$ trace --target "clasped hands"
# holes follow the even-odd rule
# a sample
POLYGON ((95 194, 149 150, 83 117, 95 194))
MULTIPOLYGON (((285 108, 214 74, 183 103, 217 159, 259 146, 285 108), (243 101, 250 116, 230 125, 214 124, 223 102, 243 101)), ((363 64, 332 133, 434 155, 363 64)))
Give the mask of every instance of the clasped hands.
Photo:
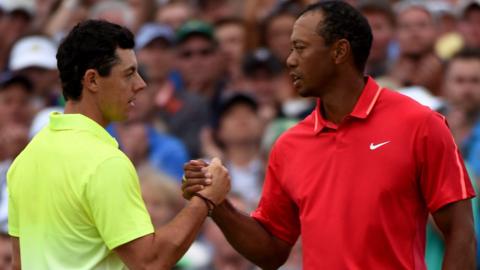
POLYGON ((187 162, 184 166, 184 175, 182 181, 182 194, 185 199, 190 200, 193 196, 198 195, 199 197, 203 197, 211 201, 216 206, 223 202, 231 187, 229 174, 227 169, 223 165, 219 158, 213 158, 212 162, 209 164, 202 160, 194 160, 187 162))

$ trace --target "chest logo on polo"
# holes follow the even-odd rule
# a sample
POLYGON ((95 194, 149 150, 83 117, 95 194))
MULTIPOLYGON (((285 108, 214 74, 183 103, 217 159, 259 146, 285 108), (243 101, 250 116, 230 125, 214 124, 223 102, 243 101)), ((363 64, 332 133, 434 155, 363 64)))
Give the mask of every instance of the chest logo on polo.
POLYGON ((371 143, 370 146, 370 150, 372 150, 372 151, 377 149, 378 148, 379 148, 389 143, 391 141, 387 141, 382 143, 376 144, 371 143))

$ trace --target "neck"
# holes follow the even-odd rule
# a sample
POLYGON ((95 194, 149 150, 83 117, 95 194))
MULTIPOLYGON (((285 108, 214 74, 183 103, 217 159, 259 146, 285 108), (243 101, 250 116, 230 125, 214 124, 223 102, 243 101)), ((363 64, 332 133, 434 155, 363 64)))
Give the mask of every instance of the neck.
MULTIPOLYGON (((91 119, 96 122, 103 127, 105 127, 110 123, 103 116, 100 111, 100 110, 93 108, 92 105, 88 105, 94 103, 90 102, 85 102, 84 100, 76 101, 72 100, 68 100, 66 103, 64 111, 65 114, 81 114, 91 119)), ((83 97, 82 99, 86 98, 87 97, 83 97)))
POLYGON ((341 122, 347 115, 351 113, 361 94, 366 83, 365 82, 363 76, 353 75, 353 74, 334 82, 333 84, 327 86, 323 92, 324 94, 320 96, 321 104, 321 110, 325 118, 330 121, 337 124, 341 122))
POLYGON ((228 146, 225 152, 227 157, 231 162, 233 164, 239 166, 245 166, 249 165, 250 162, 258 156, 258 145, 254 143, 246 143, 242 144, 233 144, 228 146))

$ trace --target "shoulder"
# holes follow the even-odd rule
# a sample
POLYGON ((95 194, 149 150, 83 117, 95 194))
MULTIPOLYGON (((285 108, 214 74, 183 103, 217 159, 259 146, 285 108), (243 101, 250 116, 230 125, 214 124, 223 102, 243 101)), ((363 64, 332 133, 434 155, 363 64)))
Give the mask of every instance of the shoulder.
POLYGON ((374 111, 381 112, 387 117, 393 121, 413 121, 411 120, 420 121, 424 121, 432 115, 436 115, 437 113, 428 107, 421 104, 415 100, 399 92, 392 90, 388 89, 384 89, 377 102, 376 106, 374 107, 374 111))

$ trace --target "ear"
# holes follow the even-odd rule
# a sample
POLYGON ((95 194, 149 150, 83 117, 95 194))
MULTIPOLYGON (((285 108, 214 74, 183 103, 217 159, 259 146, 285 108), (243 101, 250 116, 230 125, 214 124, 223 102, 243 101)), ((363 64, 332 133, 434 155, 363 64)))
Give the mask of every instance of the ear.
POLYGON ((335 42, 333 46, 333 59, 335 64, 340 64, 344 63, 348 61, 351 55, 351 47, 349 41, 345 39, 340 39, 336 41, 335 42))
POLYGON ((99 91, 99 84, 98 86, 99 81, 98 80, 100 76, 99 75, 97 71, 93 69, 87 69, 83 77, 83 81, 82 81, 84 89, 88 90, 86 91, 94 92, 94 93, 99 91))

